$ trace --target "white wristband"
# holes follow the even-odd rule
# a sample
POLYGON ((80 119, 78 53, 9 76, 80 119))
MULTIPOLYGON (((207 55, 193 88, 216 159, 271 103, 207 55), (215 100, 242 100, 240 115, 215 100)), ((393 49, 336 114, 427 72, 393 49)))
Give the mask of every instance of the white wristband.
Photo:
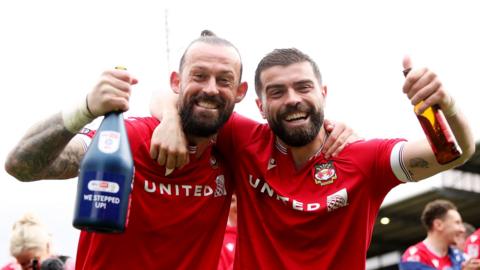
POLYGON ((93 121, 96 117, 89 112, 88 108, 87 99, 85 101, 80 103, 75 106, 70 107, 62 111, 62 116, 65 128, 72 133, 76 133, 82 129, 85 125, 93 121))

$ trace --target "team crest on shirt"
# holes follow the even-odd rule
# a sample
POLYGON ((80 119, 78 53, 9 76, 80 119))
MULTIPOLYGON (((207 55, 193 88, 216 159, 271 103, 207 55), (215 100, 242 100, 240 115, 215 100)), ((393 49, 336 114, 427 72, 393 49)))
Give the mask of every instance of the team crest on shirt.
POLYGON ((329 185, 327 184, 332 184, 337 177, 335 168, 332 161, 329 161, 329 162, 321 164, 316 164, 315 167, 314 179, 316 184, 320 184, 322 186, 329 185))

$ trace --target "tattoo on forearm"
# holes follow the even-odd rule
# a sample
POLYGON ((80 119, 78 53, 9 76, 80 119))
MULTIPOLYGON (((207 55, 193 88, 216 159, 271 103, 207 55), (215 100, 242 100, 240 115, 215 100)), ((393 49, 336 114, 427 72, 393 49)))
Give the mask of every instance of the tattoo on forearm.
POLYGON ((409 166, 412 168, 429 168, 429 164, 425 159, 421 158, 414 158, 409 161, 409 166))
POLYGON ((73 137, 75 135, 65 129, 62 118, 60 114, 57 114, 47 120, 38 124, 31 128, 25 136, 10 154, 9 158, 15 166, 12 166, 15 177, 26 180, 49 179, 60 179, 71 178, 78 174, 79 163, 84 154, 73 147, 65 149, 66 146, 73 137))

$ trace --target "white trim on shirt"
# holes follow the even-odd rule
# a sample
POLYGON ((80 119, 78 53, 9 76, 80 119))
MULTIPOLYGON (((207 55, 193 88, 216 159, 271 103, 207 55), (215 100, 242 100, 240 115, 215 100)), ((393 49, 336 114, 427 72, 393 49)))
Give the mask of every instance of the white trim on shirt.
POLYGON ((403 158, 403 151, 405 143, 404 141, 397 143, 393 148, 391 152, 390 161, 391 167, 394 174, 397 178, 398 179, 403 182, 413 182, 412 176, 410 174, 404 163, 403 158))

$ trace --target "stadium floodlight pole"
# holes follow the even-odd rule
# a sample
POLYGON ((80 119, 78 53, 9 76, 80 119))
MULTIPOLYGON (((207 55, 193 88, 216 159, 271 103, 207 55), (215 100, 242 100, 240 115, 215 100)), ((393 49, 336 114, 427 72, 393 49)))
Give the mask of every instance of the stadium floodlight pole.
POLYGON ((166 59, 168 71, 170 71, 171 70, 170 55, 169 35, 169 31, 168 16, 168 8, 165 8, 164 12, 164 16, 165 38, 165 43, 166 55, 166 59))

